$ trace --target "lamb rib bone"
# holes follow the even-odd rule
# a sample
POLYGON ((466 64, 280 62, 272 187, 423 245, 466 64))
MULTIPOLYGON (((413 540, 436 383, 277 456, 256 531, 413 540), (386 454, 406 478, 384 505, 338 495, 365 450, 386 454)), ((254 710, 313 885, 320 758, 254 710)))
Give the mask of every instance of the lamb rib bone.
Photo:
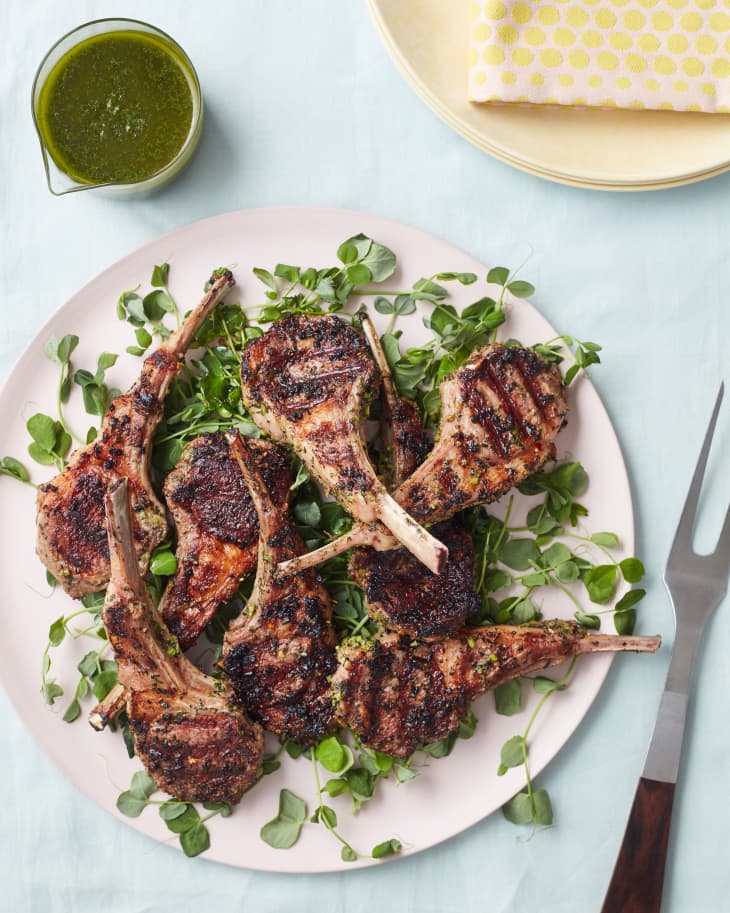
MULTIPOLYGON (((430 531, 449 548, 449 557, 440 575, 432 574, 402 547, 385 551, 363 548, 354 549, 349 562, 350 576, 363 591, 365 608, 368 614, 388 630, 404 634, 416 640, 431 640, 453 635, 463 627, 469 617, 480 609, 482 602, 475 589, 474 568, 474 550, 471 536, 458 521, 451 519, 435 525, 430 531)), ((360 315, 364 333, 383 377, 384 407, 382 411, 381 438, 389 442, 391 486, 401 485, 425 459, 428 449, 420 413, 415 403, 399 396, 392 378, 389 365, 373 323, 365 310, 360 315)))
MULTIPOLYGON (((259 535, 257 514, 237 460, 232 454, 225 434, 217 432, 202 435, 187 444, 174 470, 168 474, 163 487, 168 508, 171 512, 177 533, 176 570, 166 588, 158 607, 158 611, 184 650, 193 644, 220 604, 234 595, 241 579, 256 569, 259 535)), ((285 507, 289 499, 292 479, 289 469, 289 455, 277 445, 262 439, 247 441, 275 506, 285 507)), ((89 713, 89 723, 99 732, 124 709, 126 697, 123 687, 117 686, 89 713)))
POLYGON ((278 573, 277 566, 282 557, 298 554, 301 544, 285 506, 275 503, 258 469, 251 441, 231 432, 228 438, 231 452, 238 461, 259 518, 258 569, 249 603, 229 627, 224 640, 222 665, 237 696, 246 709, 269 730, 284 738, 307 744, 315 743, 334 728, 333 708, 330 689, 330 678, 336 667, 336 637, 332 622, 332 610, 330 596, 314 571, 310 570, 287 576, 278 573))
MULTIPOLYGON (((555 455, 553 439, 563 425, 567 410, 565 391, 558 368, 530 349, 494 343, 474 353, 465 364, 441 382, 442 418, 438 439, 431 453, 421 465, 393 494, 394 499, 418 522, 432 524, 449 518, 463 508, 492 502, 530 476, 555 455)), ((378 550, 394 549, 396 541, 380 523, 356 524, 347 534, 288 563, 281 569, 288 572, 316 565, 353 547, 370 546, 378 550)))
POLYGON ((381 442, 385 445, 385 452, 390 454, 391 464, 385 474, 381 465, 381 474, 389 490, 399 487, 417 468, 427 455, 429 448, 417 405, 412 401, 398 394, 388 361, 370 315, 364 309, 357 313, 362 323, 363 331, 376 363, 381 373, 385 406, 380 423, 381 442))
POLYGON ((109 578, 109 555, 104 519, 104 496, 110 485, 118 478, 128 478, 134 513, 134 541, 140 567, 146 569, 151 552, 164 539, 167 529, 165 510, 153 491, 149 476, 149 463, 154 432, 163 415, 164 397, 197 330, 218 302, 235 283, 229 271, 214 280, 209 291, 183 324, 144 361, 140 377, 128 392, 117 397, 109 406, 95 440, 74 452, 65 468, 55 478, 39 487, 38 498, 37 552, 41 560, 69 595, 77 597, 103 589, 109 578))
POLYGON ((126 691, 126 708, 137 754, 158 787, 181 801, 222 801, 235 804, 261 774, 264 744, 263 730, 236 707, 228 683, 204 674, 185 657, 155 607, 140 574, 132 536, 132 513, 127 480, 117 480, 105 495, 106 523, 108 529, 111 572, 103 612, 103 622, 117 661, 119 683, 126 691))
POLYGON ((661 637, 618 636, 594 633, 573 622, 557 620, 517 626, 491 625, 463 629, 458 636, 431 643, 421 643, 393 634, 384 634, 364 643, 357 639, 344 643, 338 650, 339 665, 332 682, 338 713, 366 746, 400 758, 408 758, 416 748, 442 739, 457 731, 459 723, 471 702, 484 692, 517 677, 557 664, 574 655, 599 652, 656 652, 661 642, 661 637))
POLYGON ((448 556, 446 548, 417 523, 388 493, 376 475, 365 451, 362 434, 362 425, 367 399, 376 393, 378 373, 362 335, 335 316, 290 315, 278 321, 261 337, 250 342, 244 353, 241 374, 244 403, 256 424, 275 440, 289 442, 312 474, 352 516, 365 524, 380 520, 405 547, 437 574, 448 556))
POLYGON ((88 719, 90 725, 97 731, 103 731, 111 721, 117 717, 126 706, 127 694, 126 690, 123 685, 117 683, 101 701, 89 712, 88 719))

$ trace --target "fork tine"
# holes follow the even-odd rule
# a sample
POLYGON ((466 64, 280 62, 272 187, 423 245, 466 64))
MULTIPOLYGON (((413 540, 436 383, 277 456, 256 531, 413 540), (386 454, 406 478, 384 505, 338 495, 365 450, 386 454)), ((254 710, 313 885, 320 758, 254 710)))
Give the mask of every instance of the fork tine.
POLYGON ((730 561, 730 506, 729 504, 725 517, 722 529, 713 555, 719 557, 723 557, 730 561))
MULTIPOLYGON (((724 392, 724 382, 721 382, 711 417, 689 490, 682 512, 670 553, 669 560, 673 558, 676 551, 680 551, 684 554, 692 550, 691 543, 697 508, 706 466, 724 392)), ((727 521, 721 536, 725 537, 727 521)))

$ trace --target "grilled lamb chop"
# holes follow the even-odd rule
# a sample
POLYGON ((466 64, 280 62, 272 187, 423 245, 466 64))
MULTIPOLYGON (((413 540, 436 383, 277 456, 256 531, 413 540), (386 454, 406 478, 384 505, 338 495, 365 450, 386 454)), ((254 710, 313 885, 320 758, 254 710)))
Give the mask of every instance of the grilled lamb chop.
POLYGON ((234 284, 231 272, 214 280, 210 289, 182 326, 145 359, 139 379, 128 392, 116 398, 109 406, 96 439, 75 452, 62 472, 50 481, 40 486, 38 495, 37 552, 41 560, 70 596, 77 597, 103 589, 109 578, 109 555, 104 520, 104 495, 113 481, 124 476, 128 480, 134 515, 134 543, 141 569, 145 571, 152 551, 164 538, 167 530, 165 511, 152 490, 148 470, 153 435, 163 413, 164 397, 196 332, 216 304, 234 284))
POLYGON ((467 619, 481 608, 481 600, 475 591, 474 572, 474 551, 470 533, 459 523, 452 519, 436 525, 431 531, 449 548, 449 557, 442 573, 433 575, 403 548, 386 551, 363 548, 354 550, 349 565, 350 573, 355 583, 363 589, 367 612, 386 628, 420 640, 438 639, 453 634, 463 627, 467 619))
POLYGON ((339 714, 353 730, 364 745, 399 758, 408 758, 416 748, 444 738, 455 732, 471 701, 483 693, 509 680, 562 662, 572 655, 596 652, 656 652, 662 638, 597 634, 568 621, 555 620, 542 623, 518 626, 494 625, 465 629, 457 637, 430 644, 409 642, 408 638, 386 634, 364 644, 355 639, 338 649, 339 665, 332 682, 339 714))
MULTIPOLYGON (((474 555, 471 537, 458 522, 446 521, 432 528, 432 533, 449 548, 449 556, 440 574, 432 574, 403 548, 385 551, 363 548, 353 550, 349 565, 350 576, 364 592, 366 611, 387 629, 425 640, 436 639, 456 633, 481 606, 474 584, 474 555)), ((382 433, 386 433, 391 459, 391 485, 401 485, 426 458, 427 444, 419 410, 414 403, 398 395, 378 335, 367 313, 361 312, 361 318, 364 332, 382 375, 385 404, 382 433)))
POLYGON ((105 496, 111 572, 103 613, 104 624, 117 661, 119 681, 127 694, 126 707, 137 753, 157 786, 179 800, 238 802, 243 794, 261 775, 264 743, 263 730, 235 705, 230 686, 203 673, 181 653, 177 640, 170 634, 150 598, 140 574, 132 533, 132 512, 127 481, 122 478, 113 484, 105 496))
POLYGON ((273 502, 256 464, 250 442, 236 434, 229 437, 231 451, 238 461, 259 517, 258 569, 253 592, 248 605, 228 629, 224 641, 222 665, 238 698, 251 715, 272 732, 301 743, 314 743, 334 727, 333 708, 329 680, 336 666, 335 633, 331 623, 331 603, 326 590, 312 570, 290 575, 279 575, 277 565, 282 559, 298 553, 300 545, 296 531, 286 512, 273 502))
POLYGON ((372 468, 365 451, 361 428, 367 401, 376 393, 378 374, 362 335, 335 316, 290 315, 274 323, 267 333, 249 344, 244 353, 241 374, 244 401, 256 424, 274 439, 290 443, 314 477, 357 519, 366 524, 380 519, 394 536, 435 573, 442 569, 447 550, 415 522, 389 495, 372 468))
MULTIPOLYGON (((554 455, 554 438, 563 425, 567 410, 565 391, 558 368, 530 349, 494 344, 475 352, 465 364, 441 383, 442 419, 438 440, 429 457, 393 494, 394 499, 419 523, 432 524, 448 518, 471 505, 491 503, 530 476, 554 455)), ((348 533, 318 549, 287 564, 282 570, 290 571, 316 565, 354 546, 369 545, 379 550, 394 548, 396 543, 392 536, 380 523, 357 525, 348 533)))
POLYGON ((384 398, 384 406, 380 426, 380 437, 385 453, 389 458, 389 465, 381 468, 381 474, 388 489, 397 488, 412 474, 428 455, 429 446, 418 408, 414 402, 398 394, 384 350, 372 321, 366 311, 361 311, 359 315, 365 337, 381 374, 384 398))
MULTIPOLYGON (((257 514, 237 461, 232 454, 224 433, 203 434, 186 446, 176 467, 167 477, 164 484, 165 497, 177 531, 177 569, 162 598, 159 609, 167 625, 185 650, 193 644, 221 604, 232 597, 242 579, 256 569, 259 532, 257 514)), ((279 446, 263 440, 250 440, 248 449, 262 475, 267 490, 277 510, 286 508, 292 482, 288 456, 279 446)))

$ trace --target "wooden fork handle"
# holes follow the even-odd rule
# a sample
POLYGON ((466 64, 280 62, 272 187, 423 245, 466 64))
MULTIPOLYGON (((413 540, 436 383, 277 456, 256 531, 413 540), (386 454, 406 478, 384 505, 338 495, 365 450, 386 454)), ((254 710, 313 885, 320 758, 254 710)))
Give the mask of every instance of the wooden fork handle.
POLYGON ((667 850, 675 788, 675 783, 659 781, 640 777, 620 850, 601 913, 659 913, 661 902, 667 850))

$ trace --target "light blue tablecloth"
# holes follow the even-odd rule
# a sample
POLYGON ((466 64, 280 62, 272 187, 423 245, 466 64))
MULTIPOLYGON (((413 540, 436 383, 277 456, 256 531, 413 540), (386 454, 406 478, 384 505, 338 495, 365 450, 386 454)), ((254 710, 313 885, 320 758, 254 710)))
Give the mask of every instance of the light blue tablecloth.
MULTIPOLYGON (((728 367, 730 176, 675 191, 630 195, 590 193, 540 181, 493 161, 450 131, 415 96, 391 63, 368 17, 364 1, 208 0, 196 3, 69 0, 53 5, 37 0, 5 0, 0 6, 0 182, 0 379, 45 318, 93 275, 131 249, 178 225, 227 210, 272 204, 321 204, 360 208, 392 217, 444 237, 487 263, 517 264, 532 249, 525 275, 539 288, 535 302, 553 324, 605 345, 605 362, 593 375, 626 451, 635 496, 639 550, 649 570, 649 594, 641 611, 641 631, 671 633, 670 608, 660 579, 663 563, 718 382, 728 367), (51 42, 81 21, 114 14, 150 19, 180 40, 199 69, 209 115, 200 151, 187 173, 157 197, 140 201, 111 200, 90 193, 55 199, 46 191, 28 104, 34 68, 51 42)), ((654 661, 617 663, 586 721, 541 778, 552 794, 557 824, 525 843, 499 813, 436 849, 385 867, 328 876, 282 877, 224 868, 156 845, 102 812, 65 779, 35 745, 5 698, 0 698, 3 736, 0 752, 0 908, 11 911, 141 913, 145 911, 369 911, 481 913, 586 913, 600 908, 645 752, 669 656, 666 648, 654 661)), ((689 721, 691 735, 675 809, 665 909, 674 913, 715 913, 729 908, 730 885, 728 858, 730 675, 727 603, 714 618, 700 655, 689 721)), ((709 545, 730 492, 727 458, 730 448, 726 408, 722 435, 724 461, 716 460, 702 538, 709 545)))

